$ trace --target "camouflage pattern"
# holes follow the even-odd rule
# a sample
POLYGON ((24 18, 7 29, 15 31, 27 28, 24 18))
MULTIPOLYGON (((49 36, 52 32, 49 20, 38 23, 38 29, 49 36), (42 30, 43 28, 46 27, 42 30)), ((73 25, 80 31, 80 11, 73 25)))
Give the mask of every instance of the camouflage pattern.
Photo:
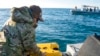
POLYGON ((33 23, 34 23, 29 11, 29 8, 27 7, 23 7, 19 8, 12 8, 11 13, 12 11, 10 19, 6 22, 2 30, 0 31, 3 31, 6 39, 6 43, 3 45, 3 49, 1 54, 0 55, 1 56, 42 56, 42 54, 36 44, 35 37, 35 28, 33 27, 33 23))

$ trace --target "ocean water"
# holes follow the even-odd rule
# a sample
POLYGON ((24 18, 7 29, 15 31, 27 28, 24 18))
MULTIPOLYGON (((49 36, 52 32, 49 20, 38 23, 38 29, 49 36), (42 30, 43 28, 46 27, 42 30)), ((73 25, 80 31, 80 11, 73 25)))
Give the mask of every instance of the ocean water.
MULTIPOLYGON (((94 35, 92 34, 96 33, 100 34, 100 15, 95 16, 97 15, 72 15, 70 10, 72 9, 64 8, 44 8, 42 9, 43 13, 42 13, 43 15, 42 16, 44 20, 44 22, 39 22, 38 26, 36 30, 36 39, 37 43, 44 43, 53 42, 57 42, 59 44, 60 48, 60 49, 62 52, 66 51, 66 45, 68 44, 81 43, 85 41, 87 37, 87 36, 94 35)), ((0 30, 3 26, 3 25, 10 16, 10 9, 0 9, 0 30)))

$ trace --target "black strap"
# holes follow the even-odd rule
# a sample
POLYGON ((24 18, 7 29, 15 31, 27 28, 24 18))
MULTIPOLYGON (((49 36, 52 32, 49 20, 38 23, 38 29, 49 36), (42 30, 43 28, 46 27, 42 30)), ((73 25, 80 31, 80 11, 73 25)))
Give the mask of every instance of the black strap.
POLYGON ((32 9, 31 11, 30 7, 28 10, 33 20, 33 18, 32 9))

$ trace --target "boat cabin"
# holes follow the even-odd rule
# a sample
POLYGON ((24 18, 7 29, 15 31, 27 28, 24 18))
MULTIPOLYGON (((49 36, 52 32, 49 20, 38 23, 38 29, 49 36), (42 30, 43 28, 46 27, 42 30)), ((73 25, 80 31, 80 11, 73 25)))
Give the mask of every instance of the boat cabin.
POLYGON ((90 15, 91 13, 91 15, 95 14, 96 15, 100 15, 100 12, 99 7, 95 6, 92 6, 84 5, 83 4, 82 9, 78 9, 76 5, 74 10, 73 8, 72 12, 71 10, 72 14, 76 14, 74 15, 78 14, 81 15, 79 14, 86 15, 90 15))
POLYGON ((83 6, 82 10, 88 12, 99 12, 99 7, 93 6, 83 5, 83 6))

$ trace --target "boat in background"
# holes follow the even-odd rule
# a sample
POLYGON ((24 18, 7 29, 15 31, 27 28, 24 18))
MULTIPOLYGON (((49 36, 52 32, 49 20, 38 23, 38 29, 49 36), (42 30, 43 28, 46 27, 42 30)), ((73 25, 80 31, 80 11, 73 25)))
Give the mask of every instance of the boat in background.
POLYGON ((92 6, 84 5, 83 4, 82 9, 78 9, 76 5, 75 7, 76 8, 71 11, 73 13, 71 14, 78 15, 100 15, 100 12, 99 7, 95 6, 92 6))

